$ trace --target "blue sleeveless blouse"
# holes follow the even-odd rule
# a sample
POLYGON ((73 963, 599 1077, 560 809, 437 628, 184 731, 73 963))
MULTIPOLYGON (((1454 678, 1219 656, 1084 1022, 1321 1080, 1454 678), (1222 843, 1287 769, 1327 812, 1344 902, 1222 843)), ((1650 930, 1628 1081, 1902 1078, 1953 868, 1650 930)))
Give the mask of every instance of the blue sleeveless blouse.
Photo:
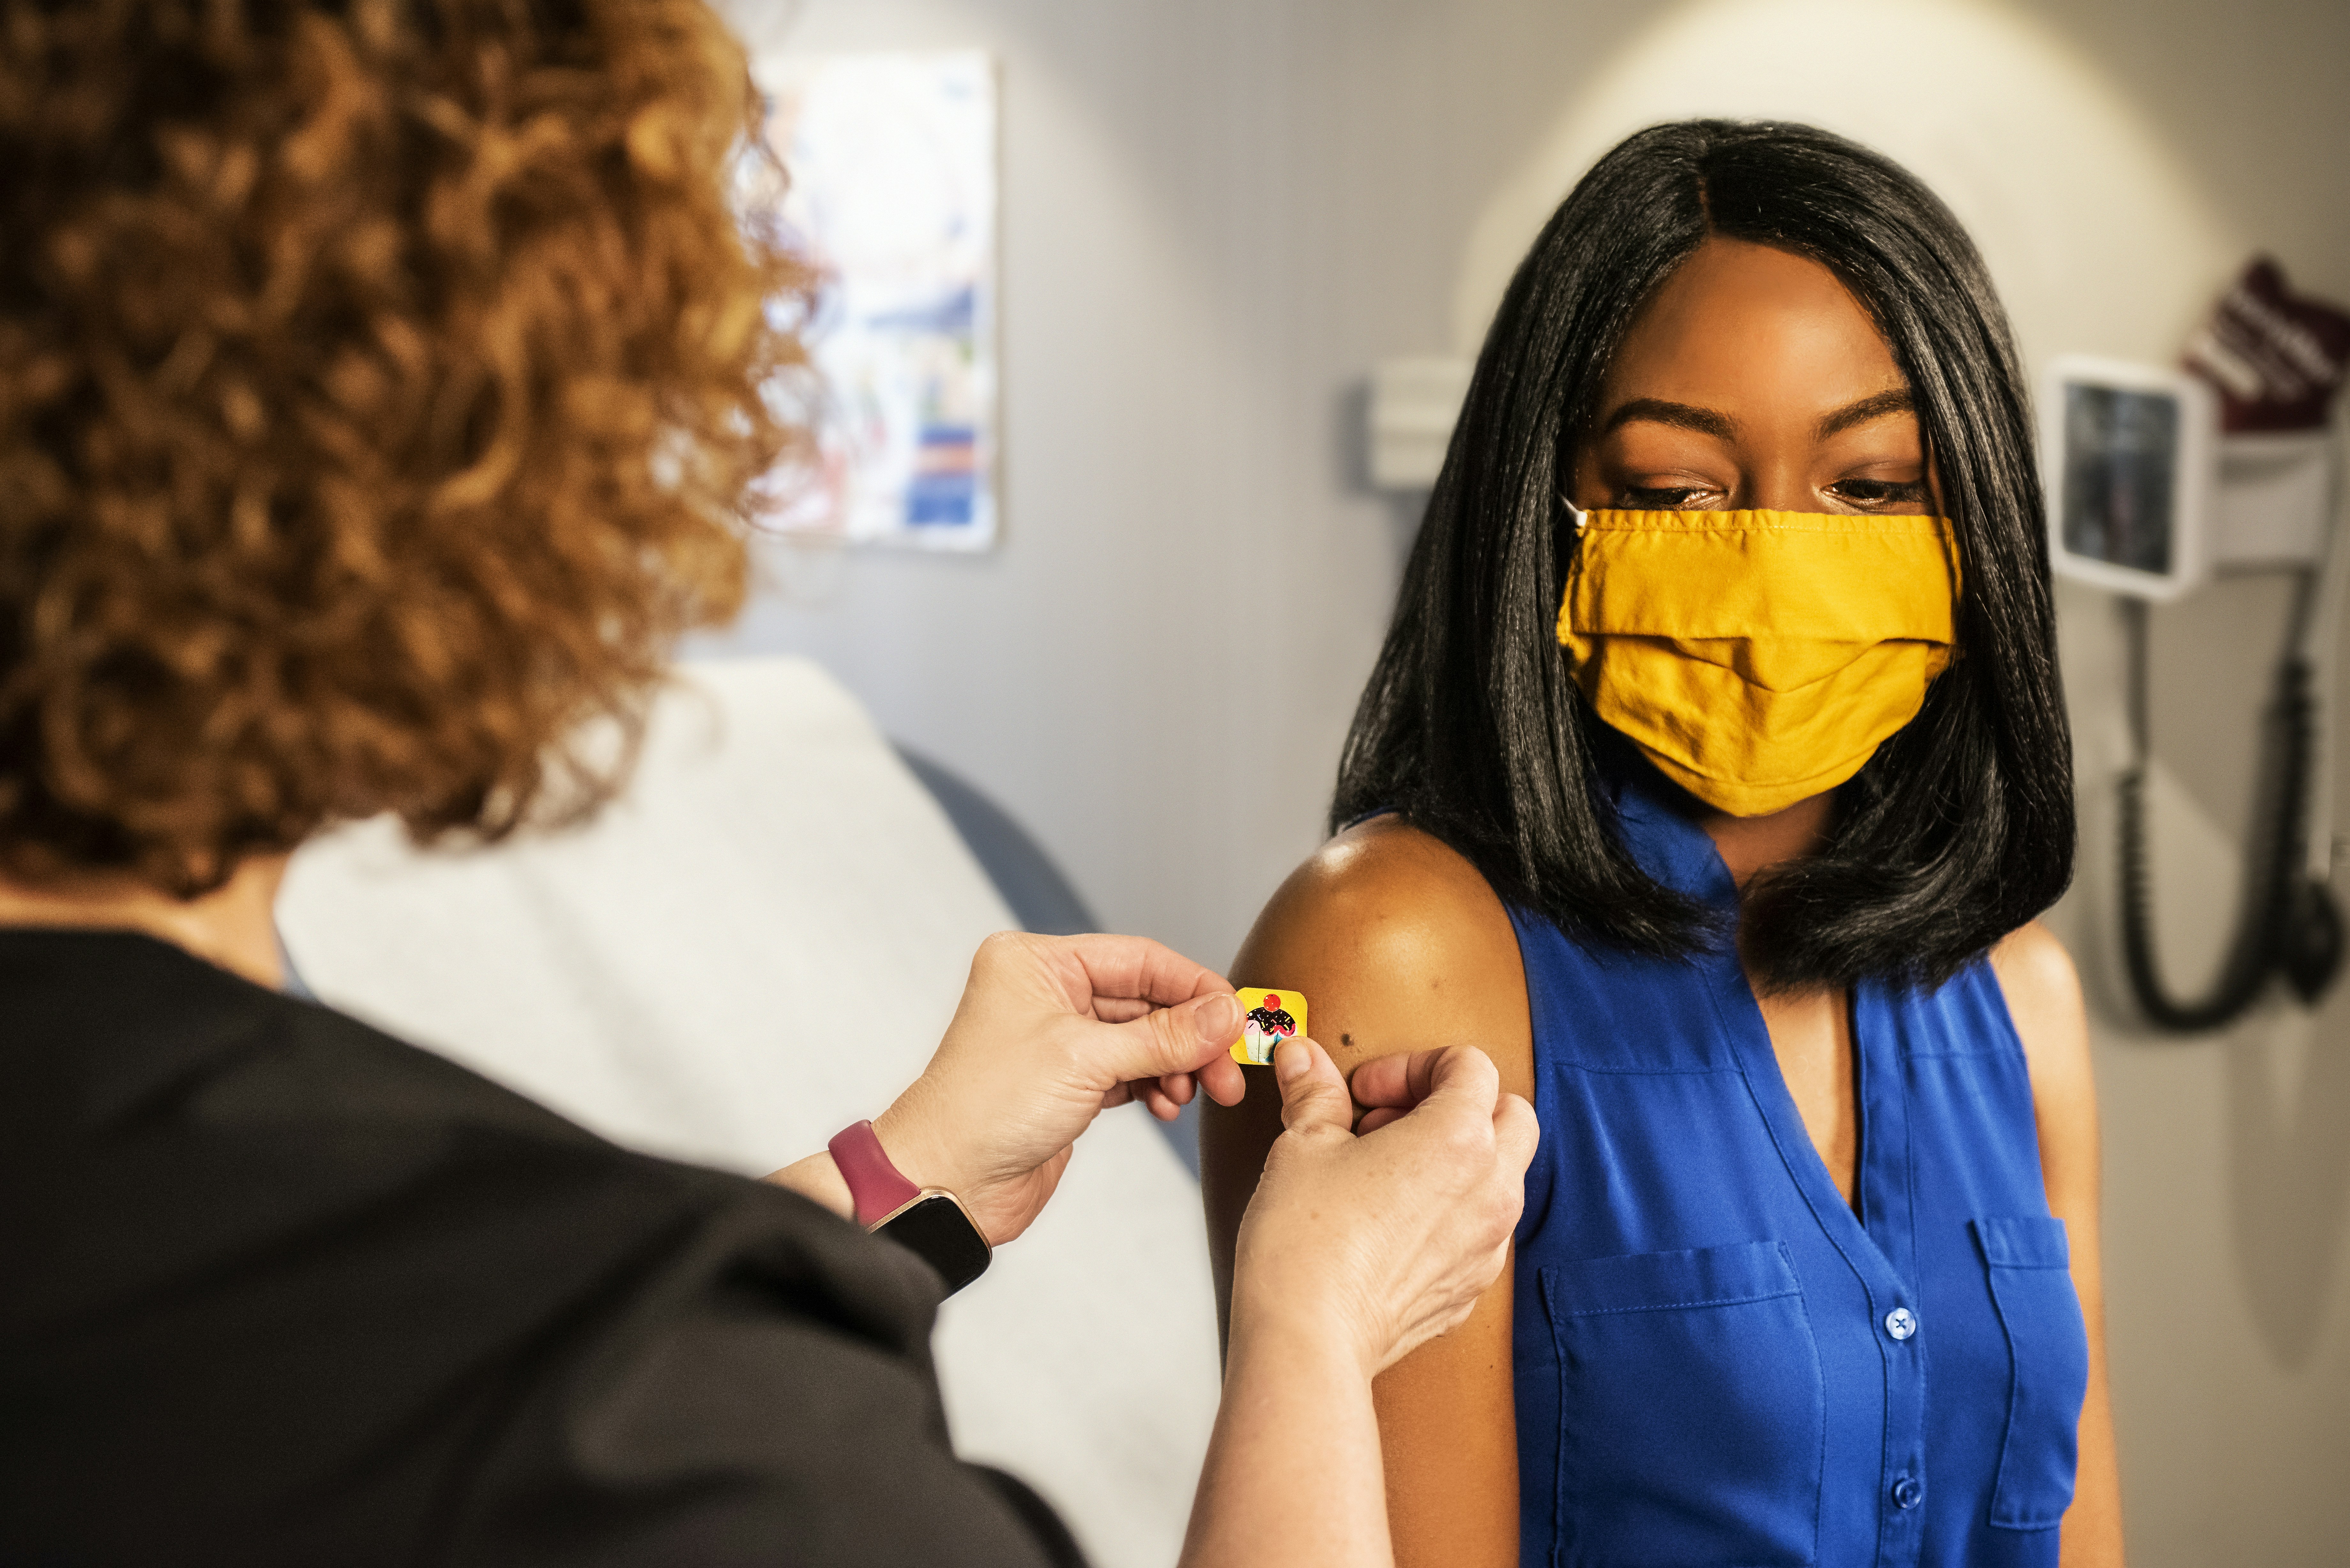
MULTIPOLYGON (((2088 1353, 2063 1227, 2045 1202, 2027 1068, 1998 982, 1982 959, 1932 993, 1862 983, 1852 998, 1859 1124, 1856 1209, 1839 1194, 1809 1139, 1737 959, 1726 950, 1680 961, 1639 960, 1578 943, 1546 920, 1513 909, 1531 1002, 1540 1148, 1530 1172, 1514 1264, 1514 1371, 1523 1568, 1748 1568, 1805 1564, 1991 1568, 2057 1563, 2059 1521, 2071 1496, 2088 1353)), ((1630 780, 1618 800, 1625 842, 1653 877, 1727 912, 1734 886, 1704 831, 1630 780)))

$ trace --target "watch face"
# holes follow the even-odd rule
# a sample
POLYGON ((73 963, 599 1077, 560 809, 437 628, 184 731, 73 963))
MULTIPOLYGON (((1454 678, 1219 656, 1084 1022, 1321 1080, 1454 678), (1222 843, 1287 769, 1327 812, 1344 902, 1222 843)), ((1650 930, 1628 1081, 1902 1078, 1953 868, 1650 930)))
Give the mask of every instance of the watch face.
POLYGON ((954 1199, 941 1191, 923 1194, 876 1228, 876 1232, 910 1248, 939 1272, 951 1295, 976 1278, 989 1266, 991 1249, 954 1199))

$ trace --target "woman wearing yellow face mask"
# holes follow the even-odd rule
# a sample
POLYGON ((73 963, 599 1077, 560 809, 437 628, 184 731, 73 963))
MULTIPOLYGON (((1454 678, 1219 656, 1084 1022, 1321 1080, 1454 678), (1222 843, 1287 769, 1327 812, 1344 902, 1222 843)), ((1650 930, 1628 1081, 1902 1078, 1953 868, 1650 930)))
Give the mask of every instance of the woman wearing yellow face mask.
MULTIPOLYGON (((1482 1044, 1542 1122, 1513 1262, 1467 1325, 1393 1368, 1378 1389, 1398 1559, 1404 1564, 2118 1564, 2119 1499, 2103 1369, 2094 1096, 2077 982, 2064 950, 2033 921, 2068 881, 2074 842, 2070 770, 2026 407, 2014 350, 1979 258, 1951 216, 1908 174, 1865 150, 1804 127, 1697 122, 1649 130, 1611 151, 1566 200, 1518 274, 1497 316, 1343 761, 1329 844, 1284 885, 1234 964, 1236 981, 1300 990, 1343 1065, 1432 1043, 1482 1044)), ((1220 1271, 1273 1127, 1263 1096, 1206 1113, 1203 1174, 1220 1271)))

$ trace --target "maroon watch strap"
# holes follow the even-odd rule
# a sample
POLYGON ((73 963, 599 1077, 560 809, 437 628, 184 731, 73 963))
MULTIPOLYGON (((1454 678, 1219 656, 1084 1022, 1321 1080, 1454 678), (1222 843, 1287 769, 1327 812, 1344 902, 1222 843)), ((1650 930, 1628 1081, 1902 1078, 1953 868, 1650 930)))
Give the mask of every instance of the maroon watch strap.
POLYGON ((858 1222, 869 1227, 917 1198, 921 1190, 897 1169, 880 1145, 870 1120, 860 1120, 834 1137, 827 1147, 852 1198, 858 1222))

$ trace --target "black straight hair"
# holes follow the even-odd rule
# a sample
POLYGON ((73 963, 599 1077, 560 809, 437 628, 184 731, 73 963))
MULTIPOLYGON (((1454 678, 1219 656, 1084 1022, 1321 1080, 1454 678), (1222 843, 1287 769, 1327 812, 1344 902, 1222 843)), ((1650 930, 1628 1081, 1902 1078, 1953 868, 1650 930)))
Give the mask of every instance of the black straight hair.
POLYGON ((1738 932, 1742 954, 1767 989, 1851 984, 1866 977, 1932 988, 2053 903, 2070 880, 2075 836, 2069 735, 2055 662, 2054 618, 2029 406, 2006 320, 1975 248, 1950 211, 1915 178, 1883 156, 1810 126, 1704 120, 1654 126, 1607 153, 1567 196, 1514 275, 1487 337, 1406 572, 1396 614, 1342 752, 1331 826, 1388 807, 1470 858, 1503 898, 1589 940, 1646 956, 1688 955, 1725 938, 1703 908, 1648 877, 1623 845, 1602 771, 1606 753, 1637 753, 1587 708, 1553 628, 1575 543, 1561 503, 1617 346, 1657 286, 1714 234, 1756 243, 1814 259, 1835 273, 1872 316, 1904 373, 1957 536, 1961 575, 1957 657, 1929 690, 1922 710, 1841 789, 1830 839, 1821 853, 1748 883, 1738 932))

